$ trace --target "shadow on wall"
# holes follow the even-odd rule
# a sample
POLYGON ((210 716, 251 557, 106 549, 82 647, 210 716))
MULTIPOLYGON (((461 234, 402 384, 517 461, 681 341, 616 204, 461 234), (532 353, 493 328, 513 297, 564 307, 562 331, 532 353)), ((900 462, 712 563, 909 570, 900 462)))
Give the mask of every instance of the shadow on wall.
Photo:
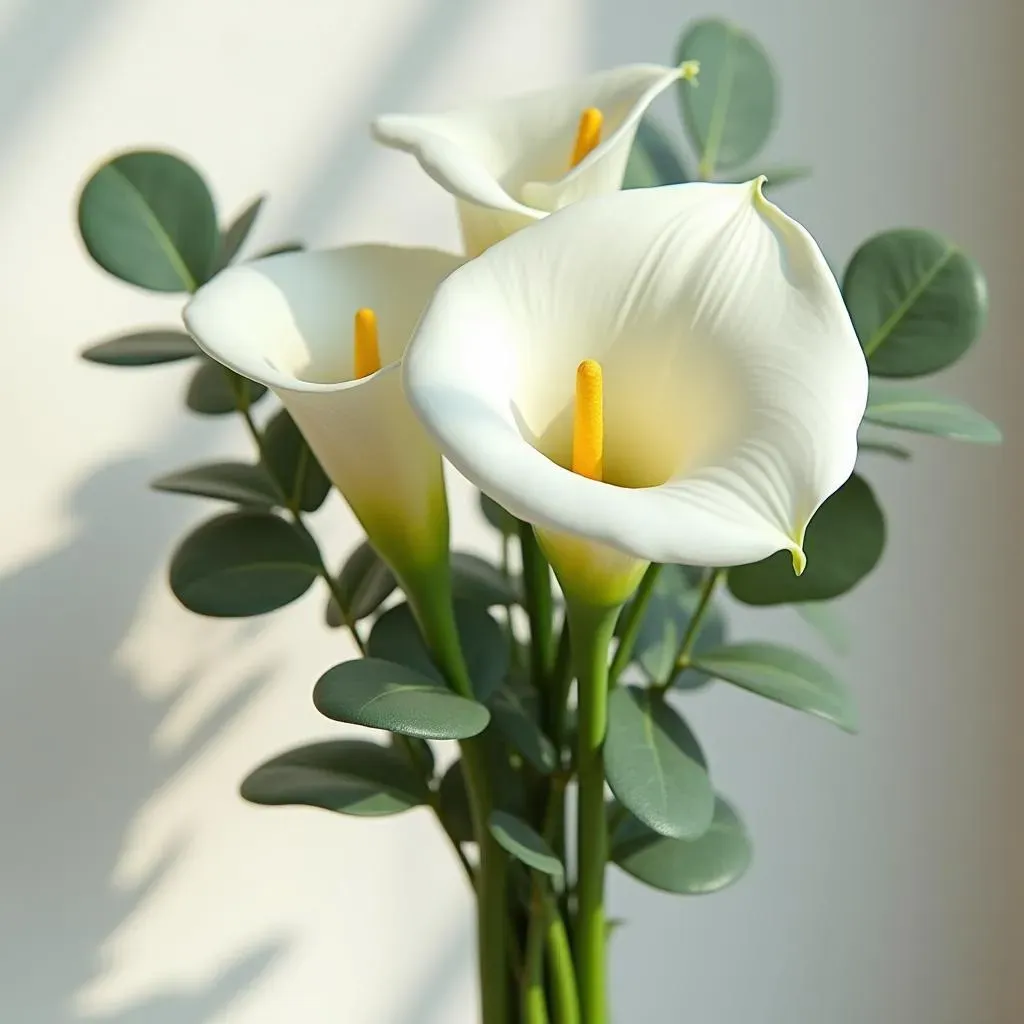
MULTIPOLYGON (((19 1024, 62 1024, 78 1019, 71 1007, 73 996, 94 973, 104 940, 161 883, 189 836, 132 892, 115 892, 109 881, 131 822, 151 795, 198 755, 257 692, 265 680, 248 679, 184 747, 167 756, 152 750, 152 735, 172 704, 194 681, 186 678, 175 693, 157 699, 144 696, 135 680, 116 662, 116 653, 133 621, 142 590, 161 568, 168 542, 183 512, 174 502, 146 493, 146 481, 169 464, 169 445, 143 459, 116 462, 93 475, 70 498, 75 534, 64 545, 0 580, 0 620, 6 673, 0 678, 5 724, 0 752, 0 818, 5 824, 0 849, 5 894, 0 937, 0 991, 5 1010, 15 1010, 19 1024)), ((279 945, 266 945, 226 971, 204 992, 162 996, 106 1020, 123 1024, 200 1024, 246 989, 282 950, 279 945)))

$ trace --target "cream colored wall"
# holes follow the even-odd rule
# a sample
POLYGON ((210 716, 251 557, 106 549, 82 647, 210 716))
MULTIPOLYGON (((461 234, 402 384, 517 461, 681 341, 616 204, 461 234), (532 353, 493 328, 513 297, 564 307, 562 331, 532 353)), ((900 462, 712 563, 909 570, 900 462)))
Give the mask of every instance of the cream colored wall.
MULTIPOLYGON (((632 59, 663 60, 686 12, 675 3, 608 0, 291 0, 48 0, 0 4, 0 234, 6 250, 0 319, 7 368, 0 407, 5 482, 0 557, 0 1018, 13 1024, 68 1024, 101 1018, 123 1024, 469 1024, 473 1007, 468 900, 458 873, 425 812, 365 824, 310 811, 250 809, 234 796, 238 778, 260 758, 296 741, 332 733, 309 705, 310 683, 346 649, 321 627, 319 593, 266 620, 237 624, 192 618, 167 595, 163 567, 176 536, 205 512, 199 504, 146 492, 147 479, 207 454, 245 453, 245 437, 233 424, 189 421, 179 409, 185 376, 179 368, 115 372, 79 363, 75 351, 106 332, 175 318, 178 303, 137 293, 103 276, 82 257, 73 229, 74 193, 86 167, 115 148, 148 144, 180 148, 206 169, 226 216, 261 189, 272 194, 256 240, 301 236, 315 244, 374 239, 455 245, 448 203, 406 158, 372 149, 364 126, 378 110, 441 107, 632 59)), ((865 733, 856 740, 724 688, 690 702, 721 785, 744 809, 757 839, 757 865, 744 885, 710 900, 679 902, 613 878, 613 912, 630 920, 614 941, 618 1020, 857 1024, 867 1021, 1017 1024, 1022 1014, 1022 761, 1016 724, 1024 708, 1016 654, 1020 448, 1019 257, 1022 72, 1015 52, 1024 24, 1018 0, 869 0, 861 5, 733 0, 715 7, 758 31, 783 68, 786 95, 772 158, 813 162, 817 177, 779 197, 815 231, 837 264, 868 231, 903 222, 941 227, 977 254, 989 270, 994 312, 985 345, 945 382, 1003 422, 1010 442, 995 454, 920 442, 913 464, 872 473, 892 511, 890 558, 847 608, 865 642, 846 670, 860 697, 865 733)), ((354 536, 346 511, 332 502, 316 522, 339 556, 354 536)), ((740 628, 803 634, 793 618, 744 614, 740 628)), ((488 541, 461 500, 456 525, 472 546, 488 541)))

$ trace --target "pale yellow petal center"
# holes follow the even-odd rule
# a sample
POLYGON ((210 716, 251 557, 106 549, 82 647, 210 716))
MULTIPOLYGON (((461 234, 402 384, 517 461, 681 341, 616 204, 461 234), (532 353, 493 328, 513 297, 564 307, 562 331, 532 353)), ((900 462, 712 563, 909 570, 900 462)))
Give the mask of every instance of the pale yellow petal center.
POLYGON ((570 165, 570 169, 575 167, 600 144, 603 121, 603 115, 600 109, 592 107, 584 110, 580 118, 570 165))
POLYGON ((571 468, 574 473, 599 481, 603 479, 604 443, 603 400, 603 380, 601 365, 593 359, 585 359, 578 366, 576 375, 571 468))
POLYGON ((354 314, 353 373, 354 379, 359 379, 377 372, 381 367, 376 313, 371 308, 361 308, 354 314))

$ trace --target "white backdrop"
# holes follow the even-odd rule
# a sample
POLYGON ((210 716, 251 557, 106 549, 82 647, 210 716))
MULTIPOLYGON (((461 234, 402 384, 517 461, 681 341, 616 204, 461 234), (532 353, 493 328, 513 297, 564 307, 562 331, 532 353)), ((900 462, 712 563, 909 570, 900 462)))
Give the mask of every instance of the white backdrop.
MULTIPOLYGON (((595 0, 219 0, 0 0, 0 234, 5 250, 0 321, 6 365, 0 408, 5 481, 0 558, 0 1018, 13 1024, 284 1024, 470 1024, 474 1011, 468 902, 459 873, 425 812, 362 824, 315 811, 251 809, 236 797, 237 780, 257 761, 293 742, 332 733, 309 705, 311 682, 346 651, 320 624, 321 593, 254 624, 192 618, 165 592, 165 562, 177 535, 208 508, 146 490, 155 475, 209 454, 248 451, 235 424, 190 421, 180 409, 185 370, 116 371, 84 365, 75 356, 84 343, 132 326, 173 322, 180 304, 122 287, 86 262, 73 229, 74 194, 87 168, 113 149, 148 144, 181 149, 205 168, 226 217, 262 189, 272 194, 255 241, 301 237, 314 244, 374 239, 456 245, 449 204, 408 158, 372 148, 365 125, 376 111, 436 108, 550 82, 626 60, 668 60, 686 5, 595 0)), ((1020 247, 1024 12, 1018 0, 875 0, 843 5, 810 0, 722 0, 714 6, 760 34, 783 70, 784 110, 768 161, 813 162, 817 175, 778 197, 814 231, 837 266, 871 230, 908 223, 941 228, 977 255, 990 273, 993 311, 985 343, 943 382, 1001 421, 1010 440, 994 453, 920 442, 914 463, 871 473, 893 515, 885 567, 844 605, 863 642, 845 669, 858 694, 865 728, 857 740, 722 686, 689 701, 721 786, 743 809, 758 844, 755 868, 743 885, 708 900, 674 901, 614 876, 611 911, 630 922, 613 940, 618 1021, 703 1021, 709 1024, 1018 1023, 1024 1015, 1024 886, 1020 659, 1013 650, 1019 618, 1021 463, 1020 247)), ((347 511, 332 501, 315 523, 339 557, 354 537, 347 511)), ((782 631, 813 643, 794 617, 742 614, 743 632, 782 631)), ((465 500, 456 501, 456 527, 473 547, 488 543, 465 500)))

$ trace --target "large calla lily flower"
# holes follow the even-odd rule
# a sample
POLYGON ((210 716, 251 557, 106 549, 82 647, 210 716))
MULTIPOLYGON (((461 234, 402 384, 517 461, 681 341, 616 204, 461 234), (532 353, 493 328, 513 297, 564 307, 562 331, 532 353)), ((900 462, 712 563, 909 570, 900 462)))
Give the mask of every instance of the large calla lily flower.
POLYGON ((446 556, 448 540, 447 508, 439 453, 406 402, 401 384, 400 362, 419 316, 440 281, 462 262, 460 257, 434 250, 364 245, 332 250, 274 256, 229 268, 200 289, 184 310, 185 323, 203 351, 229 368, 272 389, 293 417, 306 440, 384 558, 400 573, 424 570, 446 556), (376 322, 369 364, 357 376, 356 313, 372 309, 376 322))
POLYGON ((811 235, 763 197, 761 179, 743 184, 692 184, 623 192, 574 205, 498 244, 445 280, 422 318, 403 365, 408 398, 444 452, 459 470, 512 513, 536 525, 542 540, 550 532, 643 560, 711 566, 742 565, 788 548, 800 572, 804 529, 819 505, 849 477, 857 454, 856 432, 866 404, 867 365, 835 280, 811 235), (603 370, 603 466, 601 480, 572 472, 576 370, 584 360, 595 360, 603 370))
POLYGON ((382 143, 412 153, 430 176, 456 198, 467 255, 476 256, 493 243, 560 208, 587 197, 613 192, 620 189, 638 123, 651 102, 672 83, 696 73, 696 64, 671 67, 640 63, 598 73, 564 86, 529 93, 442 115, 385 115, 373 122, 373 135, 382 143), (577 163, 574 155, 582 115, 589 110, 600 111, 599 136, 577 163))

